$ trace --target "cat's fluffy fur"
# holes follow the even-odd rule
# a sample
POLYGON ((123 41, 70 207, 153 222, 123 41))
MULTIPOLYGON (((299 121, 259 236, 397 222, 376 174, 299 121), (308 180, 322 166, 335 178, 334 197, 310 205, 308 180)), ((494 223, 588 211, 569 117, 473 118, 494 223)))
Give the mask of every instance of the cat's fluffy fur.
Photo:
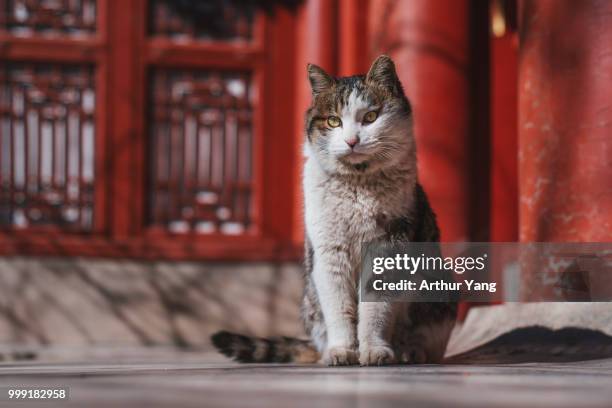
POLYGON ((392 59, 382 55, 373 64, 366 76, 334 78, 315 65, 307 66, 314 101, 306 115, 306 161, 303 180, 305 203, 305 287, 302 311, 306 331, 311 339, 306 341, 286 338, 259 339, 223 332, 213 335, 213 343, 225 354, 243 362, 299 361, 303 362, 321 360, 330 365, 345 365, 349 364, 378 365, 397 362, 416 363, 441 361, 455 320, 456 308, 455 303, 360 303, 358 299, 358 284, 362 245, 373 240, 439 241, 439 233, 434 214, 423 190, 417 181, 416 150, 412 126, 412 110, 398 79, 392 59), (376 119, 368 122, 363 117, 369 112, 376 112, 376 119), (339 122, 329 122, 331 116, 338 118, 339 122))

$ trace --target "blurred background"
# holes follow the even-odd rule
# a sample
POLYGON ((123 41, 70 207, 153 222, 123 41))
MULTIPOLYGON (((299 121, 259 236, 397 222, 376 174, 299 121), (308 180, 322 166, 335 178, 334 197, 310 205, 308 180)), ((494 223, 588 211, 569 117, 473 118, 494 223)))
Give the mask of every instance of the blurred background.
POLYGON ((414 109, 420 177, 437 213, 444 241, 612 241, 612 27, 605 17, 612 14, 612 2, 555 0, 75 0, 0 0, 0 343, 11 345, 97 346, 166 345, 197 347, 206 345, 211 332, 222 327, 257 334, 299 334, 300 266, 303 239, 301 192, 303 114, 311 99, 305 71, 307 62, 316 63, 335 75, 365 74, 371 61, 382 52, 391 55, 414 109))

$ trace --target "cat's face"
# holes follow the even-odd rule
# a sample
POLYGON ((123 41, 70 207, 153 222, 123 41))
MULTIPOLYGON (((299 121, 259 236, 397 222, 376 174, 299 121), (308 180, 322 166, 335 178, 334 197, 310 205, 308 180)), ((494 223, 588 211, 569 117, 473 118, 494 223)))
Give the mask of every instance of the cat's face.
POLYGON ((381 56, 374 62, 367 75, 337 78, 333 78, 318 66, 308 65, 308 72, 313 96, 312 105, 307 113, 306 132, 308 137, 307 154, 315 157, 326 171, 333 173, 361 173, 396 165, 403 160, 409 160, 414 151, 411 108, 404 94, 391 59, 386 56, 381 56))

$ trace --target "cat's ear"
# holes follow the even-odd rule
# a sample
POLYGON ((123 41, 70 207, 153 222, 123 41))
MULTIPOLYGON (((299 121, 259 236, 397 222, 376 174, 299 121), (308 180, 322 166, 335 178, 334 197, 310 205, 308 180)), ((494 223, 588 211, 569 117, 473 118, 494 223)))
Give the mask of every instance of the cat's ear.
POLYGON ((372 64, 366 76, 366 83, 383 87, 388 89, 389 91, 394 92, 397 90, 397 86, 399 82, 393 61, 388 55, 381 55, 372 64))
POLYGON ((308 64, 307 67, 308 75, 311 86, 313 97, 325 90, 329 89, 335 84, 335 80, 325 71, 320 67, 316 65, 312 64, 308 64))

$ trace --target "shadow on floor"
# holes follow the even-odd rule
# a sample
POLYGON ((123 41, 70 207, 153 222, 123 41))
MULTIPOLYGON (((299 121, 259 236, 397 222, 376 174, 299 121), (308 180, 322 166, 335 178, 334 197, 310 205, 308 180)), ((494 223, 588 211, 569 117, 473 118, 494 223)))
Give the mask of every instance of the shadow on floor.
POLYGON ((580 328, 566 328, 555 330, 539 326, 520 328, 504 334, 489 342, 470 351, 448 358, 445 362, 451 364, 506 364, 536 362, 572 362, 599 359, 612 357, 612 337, 599 331, 580 328))

